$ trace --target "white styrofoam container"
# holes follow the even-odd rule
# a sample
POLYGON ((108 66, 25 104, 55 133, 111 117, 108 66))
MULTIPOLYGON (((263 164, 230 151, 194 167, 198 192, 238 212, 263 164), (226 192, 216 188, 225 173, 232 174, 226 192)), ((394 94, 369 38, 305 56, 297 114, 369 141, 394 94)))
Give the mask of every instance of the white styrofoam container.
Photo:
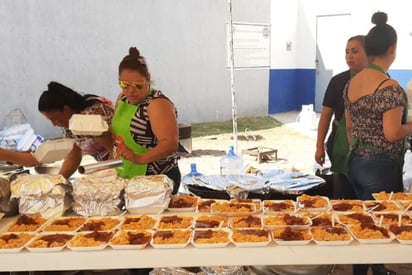
POLYGON ((73 134, 77 135, 81 135, 98 136, 109 130, 108 129, 108 125, 101 115, 91 115, 73 114, 69 121, 69 128, 73 134))
POLYGON ((62 138, 63 139, 48 140, 39 145, 36 151, 32 155, 41 163, 49 163, 64 159, 67 154, 72 150, 74 143, 74 139, 62 138))

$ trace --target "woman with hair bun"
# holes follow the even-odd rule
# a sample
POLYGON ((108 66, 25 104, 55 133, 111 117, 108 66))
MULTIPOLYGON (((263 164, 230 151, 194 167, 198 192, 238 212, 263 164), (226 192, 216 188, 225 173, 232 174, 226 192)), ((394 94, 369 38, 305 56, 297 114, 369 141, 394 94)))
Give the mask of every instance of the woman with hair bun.
POLYGON ((128 54, 122 60, 119 65, 119 85, 122 90, 118 98, 116 110, 112 122, 112 130, 116 145, 116 155, 123 159, 123 166, 118 169, 118 173, 121 177, 130 178, 139 175, 151 175, 164 174, 174 181, 173 194, 177 193, 180 183, 181 175, 178 166, 178 127, 176 114, 176 110, 173 104, 161 91, 154 89, 151 85, 151 76, 145 59, 136 47, 131 47, 128 54))
MULTIPOLYGON (((385 192, 403 192, 402 177, 402 169, 404 153, 404 138, 412 134, 412 122, 406 123, 407 97, 405 92, 396 80, 391 79, 387 73, 396 56, 397 42, 397 35, 395 29, 387 23, 387 14, 383 12, 375 12, 372 17, 372 21, 375 25, 368 33, 365 38, 365 50, 370 63, 350 81, 344 92, 345 113, 346 117, 348 138, 351 150, 348 160, 348 178, 353 187, 358 199, 365 200, 373 200, 372 193, 385 192)), ((395 272, 388 270, 382 265, 371 265, 374 275, 387 274, 396 274, 395 272)), ((367 274, 368 266, 355 265, 354 274, 367 274)))

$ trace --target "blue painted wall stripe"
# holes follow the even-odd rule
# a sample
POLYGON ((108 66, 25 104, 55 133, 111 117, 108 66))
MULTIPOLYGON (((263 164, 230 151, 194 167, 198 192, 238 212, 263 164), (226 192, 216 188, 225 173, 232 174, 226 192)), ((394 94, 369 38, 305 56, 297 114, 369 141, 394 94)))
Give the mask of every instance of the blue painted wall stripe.
MULTIPOLYGON (((315 93, 316 69, 271 69, 269 79, 269 108, 268 113, 271 114, 292 111, 301 109, 301 105, 310 104, 314 104, 315 98, 315 93)), ((405 88, 408 82, 412 80, 412 70, 388 70, 391 77, 399 82, 401 86, 405 88)))

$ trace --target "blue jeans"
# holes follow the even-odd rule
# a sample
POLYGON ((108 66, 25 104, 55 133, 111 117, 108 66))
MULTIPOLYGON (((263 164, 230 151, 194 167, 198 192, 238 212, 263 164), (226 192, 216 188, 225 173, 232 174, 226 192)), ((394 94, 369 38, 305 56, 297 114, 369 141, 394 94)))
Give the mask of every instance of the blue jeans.
POLYGON ((357 154, 356 152, 351 152, 348 159, 348 178, 353 187, 358 199, 365 200, 373 200, 372 193, 377 193, 383 191, 390 193, 391 192, 403 192, 402 175, 402 166, 385 154, 379 154, 367 156, 357 154))

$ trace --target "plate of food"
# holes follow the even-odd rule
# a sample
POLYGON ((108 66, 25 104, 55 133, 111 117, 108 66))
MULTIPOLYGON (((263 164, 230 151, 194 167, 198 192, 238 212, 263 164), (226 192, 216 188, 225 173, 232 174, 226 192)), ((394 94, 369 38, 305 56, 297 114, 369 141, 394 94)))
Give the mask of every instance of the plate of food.
POLYGON ((412 225, 403 225, 401 226, 395 225, 394 224, 389 226, 389 230, 394 234, 398 242, 402 244, 412 244, 412 225))
POLYGON ((0 253, 17 253, 21 251, 24 247, 35 235, 34 233, 23 232, 19 233, 11 233, 10 232, 6 233, 0 234, 0 253))
POLYGON ((28 242, 25 248, 32 252, 57 252, 63 250, 67 243, 73 238, 74 234, 65 232, 57 233, 44 232, 36 234, 35 238, 28 242))
POLYGON ((18 217, 16 221, 9 226, 7 230, 9 232, 36 232, 40 231, 41 227, 44 226, 47 221, 47 219, 42 217, 39 215, 27 215, 23 214, 18 217))
POLYGON ((256 205, 256 211, 260 211, 262 208, 262 201, 260 199, 248 198, 244 199, 240 198, 233 198, 228 202, 233 203, 251 203, 256 205))
POLYGON ((402 225, 412 225, 412 219, 410 215, 404 212, 400 211, 396 211, 392 212, 374 212, 373 214, 375 218, 378 222, 378 224, 385 225, 389 225, 393 224, 401 226, 402 225))
POLYGON ((177 229, 173 230, 157 230, 153 235, 152 239, 150 243, 152 247, 157 248, 184 248, 190 243, 192 235, 192 230, 185 229, 181 230, 175 230, 177 229))
POLYGON ((217 201, 213 199, 200 199, 198 202, 196 209, 196 212, 199 213, 210 213, 211 211, 211 205, 217 201))
POLYGON ((265 214, 277 214, 280 212, 294 212, 295 210, 295 202, 292 200, 265 200, 263 203, 263 210, 265 214))
POLYGON ((114 249, 141 249, 147 246, 150 242, 152 238, 153 232, 149 230, 119 230, 113 237, 109 242, 109 246, 114 249))
POLYGON ((72 217, 60 217, 50 220, 42 229, 43 232, 74 232, 78 230, 83 224, 86 220, 86 217, 74 216, 72 217))
POLYGON ((327 197, 318 195, 313 195, 302 194, 296 198, 296 208, 301 209, 303 209, 309 211, 326 211, 329 209, 330 205, 329 199, 327 197))
POLYGON ((333 211, 338 212, 360 212, 364 210, 363 202, 360 200, 340 199, 338 200, 331 200, 331 207, 333 211))
POLYGON ((160 230, 171 229, 187 229, 192 227, 194 221, 194 217, 190 215, 164 215, 159 217, 158 223, 156 227, 156 229, 160 230))
POLYGON ((223 227, 227 227, 228 223, 228 217, 221 215, 200 215, 196 217, 195 216, 194 224, 193 228, 198 229, 218 229, 223 227))
POLYGON ((263 227, 262 220, 262 216, 260 215, 246 215, 242 216, 234 216, 230 218, 230 225, 232 229, 243 229, 250 228, 259 229, 263 227))
POLYGON ((185 195, 175 195, 177 196, 172 196, 169 202, 168 206, 168 210, 172 212, 194 212, 196 209, 199 199, 199 198, 195 196, 185 195))
POLYGON ((221 229, 198 229, 194 230, 192 239, 191 241, 192 245, 198 248, 210 248, 223 247, 227 246, 230 242, 230 235, 231 231, 225 228, 221 229))
POLYGON ((367 200, 363 202, 365 210, 365 211, 372 212, 387 212, 400 211, 401 209, 394 201, 384 200, 380 201, 374 200, 367 200))
POLYGON ((263 226, 268 229, 276 229, 280 227, 284 227, 289 226, 287 227, 302 228, 309 228, 312 224, 311 218, 295 214, 283 213, 285 214, 272 215, 264 216, 263 219, 263 226))
POLYGON ((272 238, 276 244, 281 245, 304 245, 309 244, 312 240, 312 236, 309 229, 296 228, 288 227, 290 226, 286 227, 280 228, 274 230, 271 232, 272 236, 272 238))
POLYGON ((259 247, 266 246, 271 242, 270 233, 268 230, 264 229, 232 229, 231 241, 235 246, 240 247, 259 247))
POLYGON ((76 233, 74 237, 68 242, 67 247, 74 251, 87 251, 102 250, 107 247, 109 242, 114 235, 114 231, 93 231, 91 232, 80 232, 76 233))
POLYGON ((359 224, 372 224, 376 223, 374 218, 371 214, 362 212, 355 212, 353 213, 341 213, 337 214, 337 220, 338 222, 346 225, 359 224))
POLYGON ((345 227, 341 225, 334 226, 320 226, 312 227, 311 230, 314 242, 319 245, 326 245, 324 246, 333 245, 349 245, 353 241, 353 237, 345 227))
POLYGON ((334 214, 330 212, 318 212, 304 211, 300 211, 302 212, 298 212, 298 214, 305 217, 309 217, 312 223, 311 226, 331 226, 335 224, 336 222, 337 224, 336 219, 334 214))
POLYGON ((105 217, 98 217, 88 218, 79 229, 79 231, 108 231, 116 229, 119 227, 122 221, 122 217, 114 216, 112 217, 109 216, 105 217))
POLYGON ((153 229, 155 226, 157 222, 157 217, 152 215, 148 215, 142 214, 144 215, 128 215, 124 216, 123 222, 120 227, 121 230, 144 230, 153 229))
POLYGON ((226 215, 228 216, 245 215, 257 214, 256 204, 252 203, 234 203, 226 201, 222 201, 220 202, 216 202, 211 205, 211 213, 218 214, 226 215))
POLYGON ((390 243, 395 239, 395 235, 386 228, 382 226, 380 226, 373 224, 353 224, 348 227, 354 237, 359 243, 364 244, 375 244, 390 243))
POLYGON ((374 199, 379 201, 386 200, 398 200, 396 201, 403 200, 412 200, 412 193, 398 192, 388 192, 382 191, 378 193, 372 193, 372 195, 374 199))

